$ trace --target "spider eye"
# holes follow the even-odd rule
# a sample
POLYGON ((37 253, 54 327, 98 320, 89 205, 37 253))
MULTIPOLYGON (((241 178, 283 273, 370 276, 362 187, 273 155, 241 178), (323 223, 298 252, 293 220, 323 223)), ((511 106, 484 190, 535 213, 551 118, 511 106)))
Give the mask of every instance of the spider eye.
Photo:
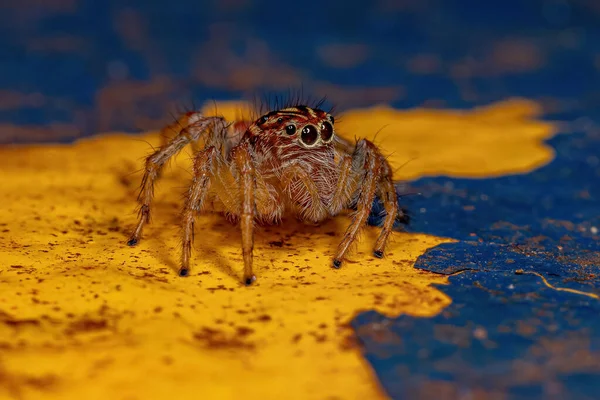
POLYGON ((321 137, 323 141, 327 142, 332 138, 333 134, 333 126, 328 122, 323 122, 322 126, 321 127, 321 137))
POLYGON ((281 124, 283 122, 283 118, 278 118, 277 121, 277 123, 281 124))
POLYGON ((317 141, 318 137, 318 132, 315 126, 311 125, 306 125, 302 130, 301 136, 301 140, 304 144, 308 145, 312 145, 313 144, 317 141))
POLYGON ((328 116, 328 117, 331 123, 334 124, 335 122, 335 118, 331 115, 328 116))
POLYGON ((258 121, 259 124, 263 124, 267 122, 268 121, 268 117, 269 116, 265 115, 261 117, 258 121))
POLYGON ((285 128, 286 133, 289 135, 293 135, 296 131, 296 126, 294 125, 287 125, 285 128))

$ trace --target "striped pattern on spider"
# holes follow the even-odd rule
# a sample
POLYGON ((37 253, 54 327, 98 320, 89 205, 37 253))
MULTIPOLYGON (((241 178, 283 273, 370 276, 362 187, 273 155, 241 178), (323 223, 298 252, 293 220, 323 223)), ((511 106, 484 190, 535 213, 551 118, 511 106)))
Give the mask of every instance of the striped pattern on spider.
POLYGON ((354 210, 351 222, 339 244, 332 262, 333 268, 340 268, 349 249, 368 220, 376 195, 381 199, 386 213, 380 234, 374 246, 373 254, 381 259, 396 220, 402 221, 406 216, 400 207, 392 178, 392 169, 380 150, 371 141, 364 139, 352 143, 336 135, 333 115, 318 108, 320 104, 315 107, 300 105, 287 106, 265 114, 253 122, 243 121, 228 123, 223 117, 207 117, 198 112, 187 112, 177 122, 162 130, 178 127, 178 133, 147 158, 138 201, 140 205, 138 223, 127 244, 133 246, 139 242, 144 224, 149 222, 154 184, 166 162, 190 143, 195 147, 192 181, 186 193, 182 216, 182 249, 179 276, 189 275, 195 216, 209 204, 217 204, 227 217, 240 225, 244 266, 244 283, 249 286, 256 278, 253 269, 254 224, 278 224, 284 215, 292 215, 305 222, 318 223, 347 209, 354 210))

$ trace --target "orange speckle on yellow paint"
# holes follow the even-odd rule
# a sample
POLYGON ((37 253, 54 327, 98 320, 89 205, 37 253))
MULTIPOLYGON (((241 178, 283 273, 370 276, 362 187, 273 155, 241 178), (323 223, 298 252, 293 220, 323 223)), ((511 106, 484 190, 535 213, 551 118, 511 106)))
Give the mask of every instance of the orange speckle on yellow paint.
MULTIPOLYGON (((176 275, 180 239, 177 227, 182 192, 189 181, 190 154, 185 152, 172 163, 157 187, 154 218, 137 248, 124 245, 136 218, 134 210, 143 159, 160 140, 156 132, 141 136, 106 135, 67 145, 6 147, 0 150, 3 189, 0 198, 0 395, 26 399, 269 398, 378 398, 385 397, 354 341, 348 322, 360 311, 373 309, 390 316, 405 314, 427 317, 438 314, 451 300, 430 284, 447 282, 443 277, 413 269, 414 261, 428 249, 449 240, 420 234, 395 233, 384 260, 375 259, 370 252, 379 229, 369 227, 342 270, 330 268, 332 254, 349 221, 342 215, 316 228, 288 220, 281 226, 257 228, 255 244, 257 285, 247 288, 240 284, 242 261, 239 230, 215 214, 198 217, 192 275, 183 279, 176 275)), ((417 153, 421 158, 399 170, 400 178, 440 172, 478 176, 528 170, 551 156, 539 142, 550 134, 548 125, 534 120, 528 103, 506 103, 471 112, 397 111, 385 108, 347 112, 339 130, 346 135, 372 136, 381 124, 394 123, 376 139, 398 152, 390 157, 397 167, 417 153), (530 149, 529 158, 519 148, 510 157, 505 154, 508 145, 530 149), (487 162, 477 166, 472 165, 478 157, 487 162)), ((239 102, 217 107, 225 116, 239 116, 239 102)))

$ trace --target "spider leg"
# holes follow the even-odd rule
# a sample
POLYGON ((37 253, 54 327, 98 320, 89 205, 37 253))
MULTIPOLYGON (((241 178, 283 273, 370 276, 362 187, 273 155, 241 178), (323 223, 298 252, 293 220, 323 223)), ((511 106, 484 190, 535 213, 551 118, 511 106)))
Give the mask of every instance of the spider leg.
POLYGON ((255 213, 255 194, 256 184, 254 163, 246 142, 237 146, 232 149, 232 158, 240 174, 241 211, 240 216, 240 220, 242 239, 242 245, 244 264, 244 283, 248 285, 252 284, 256 279, 253 270, 254 223, 255 213))
POLYGON ((361 186, 360 187, 356 213, 353 215, 352 222, 346 231, 344 237, 338 247, 333 263, 334 268, 340 268, 345 255, 351 245, 357 237, 360 230, 365 226, 370 214, 381 172, 383 158, 379 155, 375 146, 367 140, 361 140, 357 145, 356 150, 353 156, 353 161, 357 161, 364 160, 361 166, 365 171, 361 186))
POLYGON ((387 241, 392 230, 399 211, 397 195, 393 184, 392 171, 388 163, 384 161, 382 167, 382 174, 378 192, 383 202, 386 213, 386 215, 381 232, 376 242, 374 249, 374 255, 379 258, 383 257, 384 252, 387 241))
MULTIPOLYGON (((223 207, 222 211, 228 214, 232 222, 238 220, 241 213, 241 194, 240 185, 236 179, 232 172, 232 168, 238 168, 233 164, 227 164, 224 159, 219 158, 215 159, 214 172, 211 178, 211 192, 214 192, 216 199, 220 201, 223 207)), ((255 175, 255 199, 256 209, 255 216, 264 223, 275 223, 280 220, 284 210, 283 205, 275 188, 267 183, 258 172, 255 175)))
MULTIPOLYGON (((130 246, 134 246, 139 242, 144 224, 150 222, 150 207, 154 194, 154 184, 166 162, 172 157, 181 151, 188 143, 198 140, 203 132, 207 130, 213 123, 216 126, 220 125, 224 127, 224 120, 220 117, 202 117, 186 127, 182 128, 178 134, 165 145, 160 148, 146 159, 146 166, 138 199, 140 206, 138 219, 138 223, 130 238, 127 243, 130 246)), ((223 129, 216 129, 220 131, 223 129)))
POLYGON ((280 221, 284 212, 284 204, 281 199, 280 195, 274 187, 266 182, 258 169, 255 174, 256 184, 256 192, 255 199, 257 216, 262 223, 275 224, 280 221))
MULTIPOLYGON (((208 197, 209 192, 214 193, 223 204, 226 211, 239 218, 242 232, 242 246, 244 261, 244 281, 247 286, 256 280, 252 267, 253 261, 253 238, 254 218, 263 216, 257 202, 261 199, 266 202, 269 195, 267 187, 258 185, 255 181, 260 181, 259 177, 255 176, 254 164, 248 149, 244 144, 232 149, 233 166, 238 172, 240 178, 238 183, 227 162, 219 156, 219 152, 213 145, 197 154, 194 164, 194 177, 186 197, 186 201, 182 215, 182 224, 183 232, 181 266, 179 272, 180 277, 189 275, 192 246, 194 238, 194 226, 196 214, 202 210, 208 197)), ((272 204, 264 205, 264 214, 269 218, 282 213, 280 207, 272 204)))
POLYGON ((345 155, 339 165, 339 175, 338 180, 331 205, 329 207, 331 215, 337 215, 350 201, 357 188, 358 182, 356 178, 357 174, 352 168, 352 156, 348 155, 345 155))
POLYGON ((211 146, 197 154, 194 163, 194 176, 190 187, 187 194, 182 216, 182 224, 183 236, 182 245, 181 266, 179 270, 179 276, 188 276, 192 244, 194 236, 194 228, 195 214, 201 210, 202 208, 211 183, 211 176, 215 158, 217 155, 217 151, 215 147, 211 146))
POLYGON ((174 120, 173 122, 163 127, 160 132, 160 146, 163 147, 165 146, 178 135, 181 130, 185 127, 189 126, 189 119, 192 113, 185 113, 176 118, 172 115, 174 120))
MULTIPOLYGON (((200 112, 187 112, 176 118, 173 115, 174 121, 162 128, 159 135, 160 137, 160 147, 162 148, 168 145, 173 139, 179 135, 181 131, 185 129, 199 120, 204 118, 200 112)), ((192 154, 195 154, 203 150, 204 147, 199 140, 190 140, 192 154)), ((160 177, 160 172, 157 178, 158 180, 160 177)))

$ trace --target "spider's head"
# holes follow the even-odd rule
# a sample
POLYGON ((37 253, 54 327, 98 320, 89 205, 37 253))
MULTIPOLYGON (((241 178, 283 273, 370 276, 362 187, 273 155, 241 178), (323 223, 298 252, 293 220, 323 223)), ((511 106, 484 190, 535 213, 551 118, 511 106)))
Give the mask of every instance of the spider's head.
POLYGON ((270 112, 262 116, 251 125, 250 130, 252 136, 257 136, 269 140, 273 140, 277 143, 283 145, 295 144, 303 148, 309 149, 328 146, 333 142, 335 134, 334 129, 334 117, 328 113, 319 109, 315 109, 300 105, 270 112))

